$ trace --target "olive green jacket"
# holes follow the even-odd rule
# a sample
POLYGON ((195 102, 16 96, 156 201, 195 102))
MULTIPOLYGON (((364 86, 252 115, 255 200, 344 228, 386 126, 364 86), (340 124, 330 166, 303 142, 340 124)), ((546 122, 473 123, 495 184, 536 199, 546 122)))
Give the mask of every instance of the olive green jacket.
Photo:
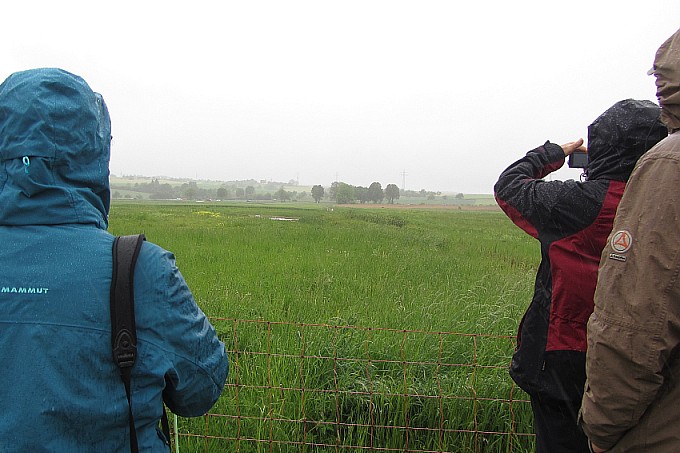
POLYGON ((657 50, 653 71, 656 78, 657 94, 662 110, 661 118, 672 133, 641 158, 632 174, 618 208, 613 229, 602 255, 594 301, 595 307, 587 325, 588 347, 586 359, 587 379, 579 421, 584 431, 593 444, 612 452, 680 452, 680 130, 680 29, 657 50))
POLYGON ((587 380, 581 412, 581 426, 595 445, 618 452, 663 452, 680 451, 680 146, 680 131, 666 139, 642 157, 630 180, 618 209, 612 233, 603 252, 595 296, 595 309, 588 322, 588 351, 586 357, 587 380))

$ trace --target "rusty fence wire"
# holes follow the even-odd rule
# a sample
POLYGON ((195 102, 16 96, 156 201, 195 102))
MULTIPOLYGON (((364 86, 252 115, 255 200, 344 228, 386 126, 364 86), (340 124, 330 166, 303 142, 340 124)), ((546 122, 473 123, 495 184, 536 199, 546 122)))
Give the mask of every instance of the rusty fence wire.
POLYGON ((533 452, 531 413, 526 395, 508 378, 507 369, 515 339, 505 336, 363 327, 348 325, 310 324, 217 318, 210 319, 227 345, 231 364, 230 374, 222 397, 209 413, 200 418, 189 419, 179 418, 175 430, 178 440, 173 447, 182 452, 351 452, 533 452))

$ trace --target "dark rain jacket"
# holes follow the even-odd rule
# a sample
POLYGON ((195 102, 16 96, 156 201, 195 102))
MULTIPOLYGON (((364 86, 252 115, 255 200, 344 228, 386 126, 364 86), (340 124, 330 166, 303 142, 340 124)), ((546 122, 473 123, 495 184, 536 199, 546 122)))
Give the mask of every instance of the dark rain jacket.
POLYGON ((593 443, 612 452, 661 453, 680 451, 680 283, 680 241, 678 189, 680 185, 680 29, 657 52, 654 64, 658 97, 662 110, 662 119, 673 133, 642 157, 633 173, 616 217, 612 234, 603 252, 593 313, 588 324, 587 383, 580 416, 583 430, 593 443))
MULTIPOLYGON (((0 389, 0 450, 4 452, 129 452, 128 407, 124 386, 112 357, 109 297, 111 281, 113 236, 108 233, 110 121, 104 100, 79 77, 57 69, 41 69, 12 74, 0 87, 0 358, 2 382, 0 389)), ((183 416, 200 416, 214 404, 223 388, 229 368, 224 346, 194 300, 176 265, 172 254, 149 242, 144 242, 134 275, 135 306, 138 340, 137 361, 132 371, 132 404, 140 452, 168 452, 157 427, 164 399, 172 411, 183 416)))
POLYGON ((541 260, 536 277, 533 298, 519 326, 516 350, 511 361, 510 374, 517 384, 531 395, 567 401, 581 400, 585 378, 586 324, 593 309, 593 298, 601 253, 611 229, 618 204, 623 194, 626 182, 639 156, 665 136, 665 129, 659 120, 660 108, 651 102, 628 99, 617 103, 595 120, 588 128, 589 165, 587 181, 544 181, 543 178, 563 165, 565 158, 562 147, 548 141, 508 167, 501 175, 494 188, 497 202, 514 223, 539 241, 541 246, 541 260))

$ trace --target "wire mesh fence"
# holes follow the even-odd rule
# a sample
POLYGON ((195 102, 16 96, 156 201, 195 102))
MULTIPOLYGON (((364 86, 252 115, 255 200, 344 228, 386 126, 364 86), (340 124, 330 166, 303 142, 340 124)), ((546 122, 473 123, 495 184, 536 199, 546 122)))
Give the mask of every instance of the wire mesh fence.
POLYGON ((363 327, 346 325, 311 324, 213 318, 212 322, 228 346, 231 368, 224 393, 213 409, 202 418, 180 419, 175 429, 178 441, 174 445, 181 451, 292 452, 524 452, 533 451, 533 439, 529 401, 508 377, 507 368, 514 345, 514 338, 505 336, 363 327))

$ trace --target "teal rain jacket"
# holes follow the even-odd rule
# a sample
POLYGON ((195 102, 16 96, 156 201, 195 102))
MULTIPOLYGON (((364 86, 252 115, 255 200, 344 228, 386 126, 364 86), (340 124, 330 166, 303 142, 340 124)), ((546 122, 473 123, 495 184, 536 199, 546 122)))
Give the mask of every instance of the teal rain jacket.
MULTIPOLYGON (((80 78, 59 69, 39 69, 12 74, 0 88, 0 452, 129 452, 128 404, 119 372, 112 359, 109 305, 113 237, 108 233, 110 121, 104 100, 80 78)), ((132 403, 140 451, 168 451, 157 425, 161 415, 163 397, 171 411, 182 416, 198 416, 209 410, 220 396, 229 370, 225 348, 210 323, 195 302, 170 253, 147 241, 142 248, 134 276, 138 355, 132 374, 132 403)))

